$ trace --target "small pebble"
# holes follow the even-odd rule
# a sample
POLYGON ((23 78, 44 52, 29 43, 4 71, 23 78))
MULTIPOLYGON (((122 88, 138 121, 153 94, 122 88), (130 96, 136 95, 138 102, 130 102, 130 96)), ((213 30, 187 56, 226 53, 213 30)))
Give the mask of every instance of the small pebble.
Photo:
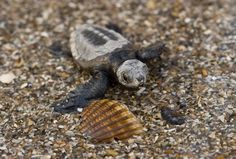
POLYGON ((24 83, 19 87, 22 89, 27 87, 28 85, 28 83, 24 83))
POLYGON ((83 110, 83 108, 77 108, 78 113, 79 112, 82 112, 83 110))
POLYGON ((203 77, 207 77, 208 76, 208 72, 207 69, 204 68, 201 70, 202 74, 203 77))
POLYGON ((58 127, 62 129, 64 128, 64 125, 59 125, 58 127))
POLYGON ((71 137, 75 136, 74 132, 69 130, 67 131, 66 131, 65 135, 66 133, 66 135, 71 137))
POLYGON ((218 115, 218 119, 222 122, 225 122, 225 116, 224 115, 220 115, 219 117, 218 115))
POLYGON ((137 92, 137 94, 136 92, 137 96, 141 96, 141 94, 147 89, 145 87, 141 87, 137 92))
POLYGON ((216 134, 217 133, 213 132, 209 135, 209 137, 214 139, 215 137, 216 139, 216 134))
POLYGON ((118 155, 118 152, 112 149, 106 149, 105 152, 106 150, 106 155, 110 156, 115 157, 118 155))
POLYGON ((4 74, 0 75, 0 82, 8 84, 12 82, 16 77, 13 72, 11 72, 4 74))
POLYGON ((156 8, 157 6, 156 7, 157 3, 155 0, 148 0, 146 4, 146 6, 148 9, 152 9, 152 10, 156 8))

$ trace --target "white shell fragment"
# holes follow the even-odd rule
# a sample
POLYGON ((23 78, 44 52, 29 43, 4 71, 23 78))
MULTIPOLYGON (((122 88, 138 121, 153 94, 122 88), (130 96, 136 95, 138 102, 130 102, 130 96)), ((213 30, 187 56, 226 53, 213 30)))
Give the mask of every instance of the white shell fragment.
POLYGON ((0 76, 0 82, 8 84, 12 82, 16 77, 12 72, 7 72, 9 73, 3 74, 0 76))

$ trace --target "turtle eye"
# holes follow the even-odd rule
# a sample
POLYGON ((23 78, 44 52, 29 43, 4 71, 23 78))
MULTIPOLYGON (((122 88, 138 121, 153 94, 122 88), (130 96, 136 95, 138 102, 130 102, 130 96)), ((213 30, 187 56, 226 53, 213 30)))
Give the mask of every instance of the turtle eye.
POLYGON ((123 79, 127 84, 130 80, 127 74, 123 74, 123 79))

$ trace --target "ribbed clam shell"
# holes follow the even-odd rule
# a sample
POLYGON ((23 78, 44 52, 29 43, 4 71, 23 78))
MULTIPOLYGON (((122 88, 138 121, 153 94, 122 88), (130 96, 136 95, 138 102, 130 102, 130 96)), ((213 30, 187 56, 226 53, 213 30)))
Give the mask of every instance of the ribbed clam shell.
POLYGON ((135 135, 141 134, 143 132, 143 128, 141 124, 138 120, 128 109, 124 104, 118 103, 120 102, 113 100, 103 99, 101 100, 97 100, 91 103, 82 113, 82 121, 81 126, 80 128, 83 134, 89 137, 91 137, 92 140, 96 142, 106 142, 111 141, 114 139, 124 140, 135 135))

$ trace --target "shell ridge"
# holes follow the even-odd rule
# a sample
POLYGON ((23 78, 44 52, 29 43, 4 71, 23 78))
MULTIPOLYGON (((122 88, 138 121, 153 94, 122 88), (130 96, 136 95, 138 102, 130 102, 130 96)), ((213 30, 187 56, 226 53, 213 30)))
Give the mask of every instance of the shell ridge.
MULTIPOLYGON (((137 124, 136 121, 132 121, 134 122, 129 122, 126 124, 119 126, 115 127, 115 129, 111 128, 113 127, 108 127, 106 128, 110 130, 111 131, 106 131, 108 132, 102 134, 102 136, 103 136, 110 132, 114 132, 114 134, 116 134, 120 132, 118 131, 122 131, 126 130, 122 128, 127 127, 129 127, 135 124, 137 124)), ((99 137, 100 133, 101 132, 95 132, 97 133, 93 134, 93 137, 99 137)))
POLYGON ((88 115, 95 112, 93 111, 96 111, 98 107, 102 107, 100 106, 104 104, 109 100, 106 99, 104 99, 100 101, 98 100, 97 100, 93 102, 87 107, 85 108, 86 112, 85 111, 83 115, 86 117, 90 116, 88 115))
MULTIPOLYGON (((100 140, 107 139, 105 138, 110 138, 116 136, 117 137, 122 134, 126 134, 124 133, 129 132, 131 133, 134 132, 138 129, 140 129, 140 127, 135 127, 127 130, 125 129, 119 129, 116 131, 112 131, 113 133, 108 132, 110 133, 105 133, 101 136, 93 136, 94 138, 98 138, 100 140), (112 135, 107 136, 105 135, 110 134, 112 135)), ((129 123, 129 125, 132 125, 134 123, 129 123)), ((128 135, 131 136, 133 135, 128 135)))
POLYGON ((82 116, 87 114, 89 110, 90 111, 91 110, 87 108, 91 105, 93 105, 95 102, 95 104, 100 101, 96 100, 94 102, 93 100, 91 103, 90 102, 88 107, 85 107, 81 114, 82 116))
POLYGON ((84 121, 81 123, 80 128, 81 129, 83 129, 86 125, 87 124, 88 124, 91 118, 90 114, 94 114, 90 112, 94 110, 95 108, 95 111, 97 107, 99 107, 107 101, 103 100, 101 101, 97 100, 93 102, 86 108, 85 109, 82 113, 82 117, 83 115, 84 121))
MULTIPOLYGON (((91 111, 83 115, 86 117, 90 118, 91 118, 91 115, 89 114, 95 114, 96 111, 101 112, 101 113, 97 114, 100 115, 102 112, 101 111, 103 111, 103 112, 109 110, 110 109, 112 108, 110 107, 113 107, 113 109, 117 108, 112 106, 117 106, 115 105, 117 105, 117 102, 110 101, 106 100, 107 101, 98 102, 100 103, 93 104, 88 107, 88 109, 91 109, 91 111)), ((84 118, 86 119, 88 118, 84 118)))
MULTIPOLYGON (((103 119, 103 121, 102 120, 97 123, 96 123, 91 126, 95 126, 91 129, 91 133, 96 132, 94 131, 98 131, 102 129, 113 125, 117 123, 115 122, 118 122, 123 120, 130 119, 126 116, 121 116, 123 117, 117 118, 117 119, 112 121, 112 120, 109 121, 111 122, 107 124, 106 122, 106 125, 101 125, 99 128, 99 125, 97 124, 99 124, 107 120, 108 119, 110 118, 108 117, 103 119)), ((117 116, 120 114, 115 115, 117 116)))
POLYGON ((105 141, 107 140, 116 138, 120 140, 123 140, 133 136, 138 135, 144 132, 143 131, 141 128, 136 128, 129 130, 129 132, 128 134, 126 130, 126 132, 121 132, 123 133, 118 134, 115 136, 110 136, 103 138, 99 138, 98 137, 97 142, 105 141))
MULTIPOLYGON (((104 117, 106 118, 101 118, 101 119, 96 121, 89 126, 91 126, 93 130, 98 130, 96 128, 101 124, 107 121, 108 120, 111 122, 115 122, 115 121, 110 119, 112 116, 114 119, 115 116, 119 116, 120 114, 126 112, 124 110, 120 110, 118 111, 117 111, 107 116, 104 117)), ((89 128, 88 126, 87 129, 85 127, 85 131, 89 128)), ((117 120, 119 119, 118 117, 117 120)))
POLYGON ((131 136, 138 135, 142 133, 143 133, 143 131, 142 127, 139 127, 135 128, 129 131, 129 133, 127 133, 125 132, 118 135, 117 136, 118 140, 119 138, 120 140, 129 138, 131 136))
POLYGON ((94 104, 97 104, 95 105, 93 104, 89 106, 90 107, 86 109, 91 109, 91 111, 85 114, 83 114, 85 122, 84 121, 84 125, 85 125, 93 120, 93 116, 91 116, 92 113, 92 115, 96 114, 97 118, 98 117, 102 116, 100 115, 103 114, 104 110, 106 112, 111 109, 110 107, 114 105, 115 107, 117 104, 117 103, 112 101, 104 100, 102 101, 94 104), (113 104, 109 105, 109 102, 113 104), (101 106, 101 105, 106 105, 102 107, 101 106))
MULTIPOLYGON (((82 129, 87 129, 85 128, 88 123, 89 123, 90 128, 91 127, 101 120, 102 120, 107 117, 103 115, 103 113, 109 111, 110 109, 110 107, 106 107, 106 109, 102 111, 100 110, 98 114, 97 112, 95 118, 96 118, 94 121, 94 117, 88 116, 90 117, 86 118, 84 123, 81 128, 82 129), (95 124, 92 124, 93 123, 95 124)), ((121 109, 118 110, 111 111, 110 112, 110 113, 119 111, 119 110, 123 110, 121 109)), ((94 114, 96 113, 91 113, 94 114)), ((87 128, 89 128, 88 126, 87 128)))

